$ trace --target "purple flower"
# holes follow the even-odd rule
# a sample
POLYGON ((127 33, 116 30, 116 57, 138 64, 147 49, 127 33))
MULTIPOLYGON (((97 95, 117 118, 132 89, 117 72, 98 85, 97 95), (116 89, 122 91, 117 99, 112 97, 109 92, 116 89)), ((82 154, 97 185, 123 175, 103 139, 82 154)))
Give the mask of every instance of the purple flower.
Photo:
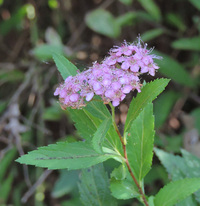
POLYGON ((78 108, 86 106, 87 102, 91 101, 95 95, 99 95, 105 103, 112 102, 113 106, 118 106, 123 100, 130 91, 134 91, 136 89, 139 93, 141 86, 139 76, 143 73, 147 73, 153 76, 155 75, 155 71, 160 68, 154 63, 153 59, 157 58, 158 59, 162 58, 155 55, 151 55, 152 49, 148 50, 146 44, 141 44, 140 38, 137 44, 133 43, 129 44, 125 41, 121 46, 111 49, 108 56, 100 63, 94 62, 92 67, 87 70, 83 71, 82 73, 78 72, 76 76, 70 76, 66 78, 65 82, 56 89, 54 93, 55 96, 59 95, 59 99, 61 104, 63 108, 70 107, 74 108, 78 108))
POLYGON ((127 94, 132 90, 132 86, 131 85, 127 85, 123 87, 122 90, 123 93, 127 94))
POLYGON ((93 98, 94 94, 95 93, 91 92, 87 94, 86 97, 86 101, 89 101, 93 98))

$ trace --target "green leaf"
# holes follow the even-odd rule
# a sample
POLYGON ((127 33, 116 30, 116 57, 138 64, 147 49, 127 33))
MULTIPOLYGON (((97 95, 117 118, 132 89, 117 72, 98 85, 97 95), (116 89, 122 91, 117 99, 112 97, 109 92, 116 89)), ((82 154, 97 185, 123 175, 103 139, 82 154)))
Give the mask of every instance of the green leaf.
POLYGON ((155 38, 156 38, 164 33, 164 29, 160 28, 156 28, 156 29, 149 30, 144 33, 141 35, 141 39, 145 42, 149 41, 155 38))
POLYGON ((48 0, 48 6, 52 9, 57 9, 59 6, 59 2, 58 4, 57 0, 48 0))
POLYGON ((128 130, 132 123, 132 121, 134 121, 147 104, 153 101, 165 88, 169 82, 171 80, 167 79, 158 79, 154 81, 146 84, 142 89, 141 93, 138 93, 136 98, 133 98, 133 99, 130 105, 125 125, 124 134, 125 134, 127 130, 128 130))
POLYGON ((115 38, 119 36, 121 32, 120 26, 118 25, 111 13, 105 10, 101 9, 96 9, 98 10, 94 10, 86 15, 85 21, 88 27, 94 31, 96 32, 112 38, 115 38))
POLYGON ((121 180, 117 180, 113 178, 110 183, 110 188, 113 196, 118 199, 129 199, 137 197, 141 196, 140 195, 137 190, 133 182, 128 180, 128 179, 121 180))
POLYGON ((111 196, 109 188, 109 181, 108 176, 104 169, 102 164, 100 164, 93 167, 83 170, 82 169, 81 182, 79 185, 79 189, 81 197, 81 200, 85 206, 90 206, 88 205, 97 206, 104 206, 102 205, 109 206, 116 206, 117 204, 115 199, 111 196))
POLYGON ((159 8, 155 3, 153 0, 138 0, 145 10, 150 14, 151 14, 152 17, 154 17, 154 19, 158 21, 161 20, 161 13, 159 8))
POLYGON ((92 147, 92 146, 85 142, 76 142, 72 143, 62 142, 58 142, 57 144, 53 144, 45 147, 41 147, 34 151, 29 152, 27 155, 24 155, 17 159, 16 161, 22 164, 33 165, 50 169, 77 169, 86 168, 99 163, 105 161, 110 158, 118 157, 119 156, 114 154, 108 153, 100 154, 95 151, 92 147))
POLYGON ((135 176, 140 183, 144 177, 149 171, 151 167, 152 162, 153 152, 154 130, 154 123, 153 108, 153 104, 149 103, 134 121, 133 121, 129 130, 126 131, 128 132, 127 139, 127 145, 126 145, 128 161, 129 161, 131 168, 134 173, 135 176))
POLYGON ((185 178, 187 179, 183 179, 172 182, 162 188, 156 195, 154 200, 155 206, 173 206, 177 203, 190 195, 199 189, 200 189, 200 178, 185 178))
POLYGON ((130 25, 134 25, 132 24, 136 23, 137 13, 135 12, 126 12, 126 13, 116 18, 116 20, 119 26, 120 24, 121 28, 123 26, 130 25))
POLYGON ((21 181, 21 183, 20 181, 17 185, 16 182, 14 188, 12 188, 12 200, 13 198, 12 202, 14 206, 22 206, 21 199, 24 193, 25 187, 26 189, 26 184, 24 184, 24 181, 21 181))
POLYGON ((148 199, 149 206, 155 206, 154 203, 154 196, 150 196, 148 199))
POLYGON ((199 177, 200 175, 200 159, 194 155, 183 149, 181 149, 181 152, 183 157, 185 161, 186 166, 188 167, 188 171, 184 174, 188 177, 199 177))
MULTIPOLYGON (((84 139, 89 139, 90 141, 92 137, 102 122, 102 120, 104 120, 108 118, 111 118, 111 115, 107 108, 102 102, 92 101, 93 102, 89 102, 87 106, 83 109, 79 110, 75 110, 69 109, 68 110, 72 116, 73 121, 77 123, 75 125, 81 135, 84 139)), ((123 154, 122 147, 120 140, 117 133, 114 128, 113 125, 111 125, 104 141, 103 146, 110 148, 119 153, 123 154)))
POLYGON ((163 57, 162 61, 159 61, 159 65, 160 67, 159 72, 167 77, 172 79, 176 82, 182 85, 190 87, 194 87, 195 83, 194 81, 190 76, 190 75, 181 64, 174 59, 167 55, 157 51, 152 52, 159 56, 161 56, 163 57))
POLYGON ((194 5, 199 11, 200 9, 200 1, 198 0, 189 0, 192 5, 193 3, 193 7, 194 5))
POLYGON ((56 30, 51 27, 48 27, 45 32, 45 38, 48 43, 52 45, 56 45, 60 46, 58 45, 62 46, 62 42, 61 38, 57 32, 56 30))
POLYGON ((180 30, 181 31, 185 31, 187 27, 186 26, 180 16, 175 13, 169 13, 166 15, 166 19, 168 22, 169 23, 180 30))
POLYGON ((172 107, 176 101, 180 96, 181 95, 173 91, 166 91, 158 97, 159 98, 155 100, 154 105, 155 123, 155 128, 159 128, 163 125, 171 111, 172 107))
POLYGON ((189 196, 176 204, 176 206, 199 206, 198 202, 194 199, 193 195, 191 195, 189 196))
POLYGON ((19 26, 21 23, 21 22, 25 16, 26 15, 26 11, 27 5, 26 5, 19 8, 14 12, 12 14, 10 18, 6 20, 1 22, 0 25, 1 36, 2 35, 4 36, 13 29, 19 27, 19 26))
POLYGON ((23 81, 25 75, 24 74, 22 71, 15 69, 16 70, 11 70, 11 71, 6 69, 4 71, 3 69, 0 73, 0 80, 1 84, 5 82, 14 83, 23 81))
MULTIPOLYGON (((82 138, 83 138, 90 141, 92 138, 97 129, 100 125, 102 122, 102 120, 96 117, 95 117, 89 112, 85 109, 78 110, 68 109, 68 110, 70 113, 72 119, 75 123, 75 126, 80 134, 82 138)), ((107 134, 106 135, 105 142, 104 140, 103 146, 107 147, 119 153, 123 154, 121 143, 117 133, 116 132, 113 126, 112 124, 107 134)), ((98 114, 97 110, 96 113, 97 114, 98 114)))
POLYGON ((2 182, 2 180, 3 180, 6 173, 8 169, 8 168, 12 163, 15 157, 17 152, 16 148, 14 148, 12 149, 6 153, 3 159, 1 159, 0 164, 0 169, 1 167, 0 172, 0 182, 2 182))
POLYGON ((153 16, 146 12, 142 11, 138 11, 136 12, 137 18, 137 19, 139 22, 142 21, 151 22, 155 22, 155 18, 153 16))
POLYGON ((98 127, 101 123, 101 120, 98 119, 93 116, 87 111, 84 109, 68 109, 71 119, 75 122, 75 126, 78 132, 83 139, 87 140, 91 140, 98 127))
POLYGON ((127 5, 127 6, 132 4, 133 0, 118 0, 121 2, 126 5, 127 5))
MULTIPOLYGON (((200 169, 200 161, 199 159, 188 152, 184 150, 182 150, 182 153, 183 157, 177 156, 174 155, 163 151, 159 149, 155 148, 154 150, 156 154, 160 160, 162 164, 163 164, 172 180, 177 180, 182 179, 186 177, 190 177, 191 178, 200 176, 199 167, 200 169)), ((197 205, 193 202, 195 202, 192 196, 185 199, 185 200, 180 202, 178 205, 182 206, 193 205, 197 205)), ((200 193, 199 191, 195 193, 195 197, 197 201, 200 201, 200 193)))
MULTIPOLYGON (((193 177, 199 177, 200 175, 200 159, 187 151, 182 149, 181 152, 183 157, 185 161, 186 166, 188 169, 187 171, 183 171, 185 172, 185 176, 188 177, 192 178, 193 177)), ((198 202, 199 204, 200 202, 200 190, 198 190, 195 194, 195 198, 198 202)))
POLYGON ((198 37, 186 38, 184 38, 176 40, 177 41, 172 42, 172 47, 178 49, 185 50, 200 51, 200 36, 196 36, 198 37))
POLYGON ((117 180, 122 180, 126 178, 127 174, 127 170, 125 165, 123 164, 122 163, 119 167, 114 169, 111 174, 111 177, 115 178, 117 180))
POLYGON ((69 76, 75 76, 77 73, 77 67, 64 57, 64 56, 54 53, 53 58, 60 73, 64 80, 69 76))
POLYGON ((185 173, 187 173, 188 169, 185 163, 184 159, 179 156, 176 156, 172 154, 166 152, 160 149, 156 148, 154 148, 155 153, 158 157, 162 164, 165 168, 172 179, 173 180, 177 180, 181 179, 185 177, 185 173))
MULTIPOLYGON (((111 116, 111 115, 106 106, 105 105, 102 101, 93 101, 89 102, 85 108, 85 110, 86 110, 92 114, 94 116, 102 120, 107 119, 105 118, 110 118, 111 116)), ((100 98, 97 99, 100 100, 100 98)))
POLYGON ((59 178, 56 182, 53 189, 52 194, 53 197, 56 198, 62 197, 64 195, 68 194, 73 191, 74 188, 76 188, 77 183, 79 179, 79 171, 74 171, 60 170, 60 174, 59 178))
MULTIPOLYGON (((108 118, 111 118, 111 115, 107 108, 102 102, 93 101, 88 103, 88 104, 85 108, 80 110, 76 110, 68 109, 74 122, 76 123, 75 125, 82 137, 87 140, 91 140, 92 137, 102 122, 102 120, 104 120, 108 118)), ((118 135, 113 126, 112 124, 106 135, 105 140, 103 144, 103 146, 111 149, 119 153, 123 154, 122 146, 118 135)))
POLYGON ((63 48, 63 46, 57 45, 44 44, 40 45, 36 47, 32 50, 34 56, 40 60, 42 60, 43 61, 52 59, 52 57, 54 54, 55 53, 61 55, 65 54, 64 53, 63 48))
POLYGON ((112 118, 107 118, 109 119, 105 119, 98 128, 94 135, 93 139, 92 140, 93 147, 97 152, 102 153, 102 145, 104 141, 104 139, 110 127, 112 122, 112 118))
POLYGON ((75 123, 75 125, 77 129, 81 136, 85 139, 90 139, 90 141, 92 136, 93 136, 97 129, 100 125, 102 121, 111 117, 110 113, 107 108, 102 102, 92 101, 90 102, 89 102, 85 108, 77 110, 68 108, 68 110, 72 119, 75 123))
POLYGON ((6 177, 4 181, 2 181, 2 183, 0 185, 0 203, 2 206, 2 203, 6 203, 10 193, 11 193, 12 185, 13 180, 14 178, 13 174, 10 174, 7 178, 6 177))

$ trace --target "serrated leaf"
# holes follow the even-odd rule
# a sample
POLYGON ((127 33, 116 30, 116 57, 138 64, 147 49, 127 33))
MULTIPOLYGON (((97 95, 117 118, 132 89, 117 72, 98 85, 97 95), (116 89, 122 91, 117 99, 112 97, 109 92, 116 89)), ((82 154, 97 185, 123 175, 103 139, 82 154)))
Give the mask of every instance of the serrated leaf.
POLYGON ((144 177, 149 171, 151 167, 152 162, 153 152, 154 130, 154 123, 153 108, 153 104, 151 103, 150 102, 133 122, 129 130, 126 131, 128 132, 127 139, 127 143, 126 147, 128 160, 130 164, 131 168, 134 173, 135 176, 140 183, 144 177))
POLYGON ((53 58, 54 62, 55 62, 58 69, 60 73, 64 80, 69 76, 75 76, 77 73, 77 67, 64 57, 64 56, 57 54, 54 53, 53 58))
MULTIPOLYGON (((103 121, 95 117, 90 113, 84 109, 80 110, 70 110, 70 114, 73 120, 73 121, 77 122, 75 124, 75 126, 80 134, 83 138, 90 141, 92 138, 92 137, 97 130, 97 129, 100 125, 102 122, 103 121)), ((123 154, 122 149, 121 143, 119 138, 113 126, 112 124, 107 134, 106 135, 105 142, 104 140, 103 146, 107 147, 119 153, 123 154)))
POLYGON ((128 180, 128 179, 121 180, 117 180, 113 178, 110 183, 110 188, 113 196, 118 199, 129 199, 137 197, 141 196, 140 195, 137 190, 133 182, 128 180))
POLYGON ((124 134, 125 134, 127 130, 128 130, 132 123, 132 121, 134 121, 147 104, 153 101, 165 88, 169 82, 171 80, 167 79, 158 79, 154 81, 146 84, 142 89, 141 93, 138 93, 136 98, 133 98, 133 99, 130 105, 125 124, 124 134))
POLYGON ((170 111, 175 102, 180 96, 181 95, 173 91, 166 91, 157 98, 154 103, 154 107, 155 121, 155 128, 160 128, 164 123, 170 113, 170 111))
POLYGON ((111 196, 109 188, 109 181, 108 176, 104 169, 102 164, 100 164, 84 170, 82 170, 81 181, 79 185, 79 189, 81 197, 81 200, 85 206, 91 205, 94 206, 100 206, 104 205, 109 206, 116 206, 117 204, 115 199, 111 196))
POLYGON ((152 17, 154 17, 154 19, 158 21, 161 20, 161 13, 159 8, 153 0, 138 0, 140 3, 149 14, 151 14, 152 17))
POLYGON ((187 197, 181 201, 176 204, 176 206, 199 206, 197 200, 196 202, 193 196, 194 195, 191 195, 187 197))
POLYGON ((102 121, 99 119, 93 116, 87 111, 84 109, 68 109, 71 119, 75 122, 75 126, 78 132, 83 139, 87 140, 91 140, 98 127, 101 123, 102 121))
MULTIPOLYGON (((187 151, 183 149, 181 149, 181 152, 183 157, 185 161, 185 164, 188 169, 187 171, 184 171, 186 177, 192 178, 195 177, 199 177, 200 175, 200 159, 187 151)), ((200 204, 200 190, 198 190, 195 194, 195 198, 200 204)))
POLYGON ((194 87, 195 83, 193 79, 190 76, 190 75, 181 64, 174 59, 167 55, 157 51, 154 51, 153 53, 159 56, 161 56, 163 57, 162 61, 159 61, 159 65, 160 67, 159 72, 165 76, 172 79, 173 80, 178 83, 182 85, 190 87, 194 87))
MULTIPOLYGON (((94 134, 102 122, 102 120, 105 120, 106 118, 110 118, 111 116, 108 110, 105 105, 101 102, 98 102, 92 101, 83 109, 78 110, 68 109, 78 131, 84 139, 89 140, 91 140, 94 134)), ((119 153, 123 154, 122 147, 119 137, 112 124, 107 134, 104 142, 103 145, 119 153)))
POLYGON ((98 10, 94 10, 86 15, 85 21, 88 27, 94 31, 96 32, 112 38, 115 38, 119 36, 121 31, 120 32, 120 27, 115 20, 115 19, 110 12, 107 11, 102 9, 96 9, 98 10))
POLYGON ((186 174, 184 174, 188 177, 199 177, 200 175, 200 159, 194 155, 183 149, 181 149, 181 152, 184 159, 187 167, 189 168, 186 174))
POLYGON ((165 168, 170 176, 171 176, 172 180, 178 180, 183 178, 186 176, 183 174, 187 173, 187 169, 188 170, 186 165, 184 159, 179 156, 176 156, 172 154, 166 152, 160 149, 156 148, 154 148, 155 153, 158 157, 162 164, 165 168))
MULTIPOLYGON (((154 150, 156 154, 160 160, 162 164, 163 164, 172 180, 177 180, 182 179, 186 177, 190 177, 191 178, 195 177, 199 177, 198 172, 199 174, 199 170, 198 166, 196 169, 192 162, 192 156, 190 153, 186 152, 186 160, 189 156, 188 163, 186 161, 183 157, 178 156, 165 152, 164 151, 157 148, 154 148, 154 150), (193 165, 191 169, 190 166, 190 165, 193 165), (194 169, 194 174, 193 172, 194 169), (190 161, 191 159, 191 163, 190 161)), ((196 205, 193 197, 191 196, 189 197, 188 197, 176 205, 179 206, 196 205)), ((196 191, 195 196, 195 198, 198 199, 199 195, 199 191, 198 194, 196 191)))
POLYGON ((178 49, 187 50, 200 51, 200 36, 196 36, 198 37, 186 38, 184 38, 176 40, 177 41, 172 42, 172 47, 178 49))
POLYGON ((92 102, 88 102, 90 103, 88 104, 87 105, 84 109, 91 113, 94 116, 102 120, 107 119, 105 118, 110 118, 111 116, 111 115, 104 103, 101 101, 90 101, 92 102))
POLYGON ((141 39, 145 42, 149 41, 163 34, 164 33, 164 29, 160 28, 155 29, 149 30, 144 33, 141 35, 141 39))
MULTIPOLYGON (((92 101, 84 108, 88 113, 89 117, 90 115, 91 122, 92 120, 96 127, 97 129, 100 125, 101 121, 98 120, 104 120, 108 118, 111 118, 111 115, 106 106, 100 101, 92 101), (94 121, 92 119, 99 118, 94 121)), ((103 145, 119 153, 123 154, 122 147, 119 137, 113 125, 111 125, 107 134, 103 145)))
POLYGON ((33 165, 50 169, 77 169, 86 168, 99 163, 105 161, 110 158, 114 158, 119 156, 114 154, 108 153, 100 154, 95 151, 92 147, 92 146, 85 142, 76 142, 72 143, 62 142, 58 142, 57 144, 53 144, 45 147, 41 147, 34 151, 29 152, 27 155, 24 155, 17 159, 16 161, 22 164, 33 165))
POLYGON ((93 147, 97 152, 102 153, 102 145, 104 141, 104 139, 111 125, 112 121, 112 119, 110 118, 106 119, 105 119, 98 128, 94 135, 93 139, 92 140, 93 147))
POLYGON ((190 195, 199 189, 200 189, 200 178, 185 178, 187 179, 183 179, 172 182, 162 188, 156 195, 154 200, 155 206, 173 206, 177 203, 190 195))

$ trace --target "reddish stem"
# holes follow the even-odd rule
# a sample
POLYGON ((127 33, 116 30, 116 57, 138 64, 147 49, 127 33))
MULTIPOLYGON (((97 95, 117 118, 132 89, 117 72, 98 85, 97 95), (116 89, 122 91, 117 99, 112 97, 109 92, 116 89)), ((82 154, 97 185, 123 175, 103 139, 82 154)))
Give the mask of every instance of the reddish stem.
POLYGON ((130 166, 128 159, 126 150, 126 146, 122 137, 115 123, 114 122, 114 126, 117 133, 119 137, 122 144, 124 153, 124 157, 126 161, 125 161, 129 172, 138 189, 140 194, 141 194, 143 201, 145 205, 145 206, 149 206, 149 205, 143 192, 141 187, 140 186, 133 173, 130 166))

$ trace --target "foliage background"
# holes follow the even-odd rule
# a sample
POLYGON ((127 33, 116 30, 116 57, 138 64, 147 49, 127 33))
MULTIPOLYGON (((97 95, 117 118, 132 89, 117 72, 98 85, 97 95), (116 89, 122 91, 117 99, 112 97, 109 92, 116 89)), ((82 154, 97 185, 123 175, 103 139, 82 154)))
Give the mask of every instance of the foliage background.
MULTIPOLYGON (((80 205, 77 183, 79 179, 79 171, 49 171, 38 168, 23 166, 13 162, 17 157, 29 151, 54 142, 66 140, 70 142, 80 140, 66 111, 61 110, 53 93, 58 82, 62 81, 51 58, 53 52, 64 54, 68 58, 81 70, 90 66, 93 61, 101 61, 109 49, 114 45, 120 45, 125 39, 129 42, 135 41, 139 34, 148 45, 156 48, 153 52, 163 56, 163 60, 159 62, 160 70, 155 77, 165 76, 172 79, 167 89, 154 103, 155 122, 157 131, 154 145, 172 153, 179 154, 181 147, 200 157, 200 143, 199 139, 200 129, 200 91, 199 87, 200 73, 200 0, 174 0, 170 1, 156 0, 80 0, 64 0, 18 1, 0 0, 0 126, 0 205, 58 205, 80 205)), ((146 178, 146 188, 147 194, 155 194, 169 179, 166 172, 155 155, 153 168, 146 178)), ((127 108, 133 94, 130 94, 117 110, 116 120, 122 129, 126 118, 127 108)), ((140 205, 135 201, 120 201, 119 205, 140 205)), ((109 173, 111 169, 111 163, 107 161, 104 165, 109 173)), ((145 80, 150 81, 152 77, 146 75, 145 80)))

